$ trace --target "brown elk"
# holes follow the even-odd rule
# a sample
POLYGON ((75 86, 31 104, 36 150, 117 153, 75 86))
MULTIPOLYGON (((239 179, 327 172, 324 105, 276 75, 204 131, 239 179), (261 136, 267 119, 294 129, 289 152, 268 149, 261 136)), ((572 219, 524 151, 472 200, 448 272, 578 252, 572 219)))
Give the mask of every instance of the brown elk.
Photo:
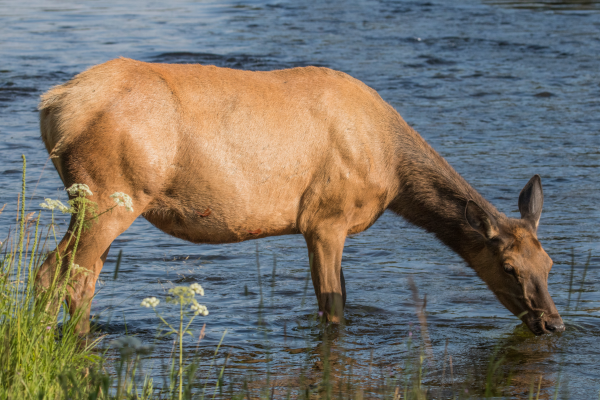
MULTIPOLYGON (((346 74, 325 68, 310 67, 264 72, 241 71, 212 66, 156 64, 118 58, 91 68, 43 95, 40 106, 41 136, 65 187, 78 182, 88 185, 100 210, 111 207, 110 193, 123 192, 132 196, 134 213, 120 207, 99 217, 98 222, 82 233, 76 255, 77 264, 89 271, 68 287, 67 298, 71 313, 81 309, 84 317, 77 327, 82 334, 89 330, 89 313, 96 282, 111 244, 140 214, 163 232, 196 243, 230 243, 276 235, 303 234, 313 260, 311 274, 319 308, 333 323, 342 319, 346 296, 341 261, 345 238, 369 228, 387 208, 435 235, 473 268, 508 310, 519 316, 536 335, 565 328, 546 286, 552 261, 540 244, 536 234, 544 197, 539 175, 534 176, 521 191, 518 203, 522 219, 507 218, 483 198, 388 105, 374 90, 346 74)), ((57 257, 53 252, 37 273, 36 284, 42 290, 48 286, 57 266, 57 257)), ((68 260, 73 244, 66 237, 59 244, 60 253, 68 260)))

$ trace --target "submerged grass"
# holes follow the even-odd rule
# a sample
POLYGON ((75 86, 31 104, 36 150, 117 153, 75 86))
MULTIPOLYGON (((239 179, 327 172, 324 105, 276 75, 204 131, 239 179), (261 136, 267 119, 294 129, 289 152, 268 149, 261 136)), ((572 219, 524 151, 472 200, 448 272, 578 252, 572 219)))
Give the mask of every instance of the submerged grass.
MULTIPOLYGON (((230 353, 218 365, 217 358, 223 337, 211 358, 202 358, 198 349, 187 351, 184 342, 186 335, 193 336, 190 327, 194 318, 208 313, 207 309, 196 301, 195 296, 205 294, 199 284, 172 288, 166 304, 178 310, 178 319, 172 323, 161 314, 157 298, 146 298, 141 305, 153 308, 157 315, 157 338, 169 335, 173 338, 173 350, 161 370, 143 368, 153 352, 153 347, 145 345, 137 338, 125 335, 107 345, 99 338, 95 340, 82 339, 74 332, 78 317, 68 318, 66 303, 62 302, 62 319, 47 314, 42 306, 50 298, 63 294, 68 281, 42 294, 36 294, 34 286, 35 269, 45 260, 44 242, 57 242, 54 219, 45 236, 40 228, 40 214, 28 213, 25 208, 25 157, 23 157, 23 184, 19 202, 16 232, 8 237, 0 246, 0 399, 84 399, 88 400, 155 399, 329 399, 420 399, 507 398, 511 377, 503 368, 504 358, 497 347, 491 354, 486 372, 469 383, 469 387, 480 387, 479 391, 469 393, 465 385, 456 383, 452 357, 446 349, 436 364, 427 326, 426 299, 420 297, 416 285, 411 280, 410 285, 419 322, 418 339, 411 334, 405 341, 406 349, 403 365, 381 367, 378 373, 371 357, 367 374, 359 374, 343 349, 336 348, 340 327, 325 324, 316 312, 302 329, 306 336, 306 357, 304 363, 293 374, 293 379, 282 380, 274 376, 268 332, 261 320, 264 306, 258 247, 256 261, 259 272, 260 299, 258 329, 262 330, 267 364, 264 372, 239 375, 226 374, 230 353), (320 343, 316 347, 308 332, 316 332, 320 343)), ((78 213, 79 229, 75 228, 73 240, 77 242, 85 223, 86 207, 94 206, 80 199, 81 207, 70 203, 72 212, 78 213)), ((547 398, 550 394, 542 389, 542 376, 531 381, 527 398, 547 398)), ((579 306, 591 255, 586 263, 575 309, 579 306)), ((271 307, 273 303, 275 279, 277 265, 274 259, 271 286, 271 307)), ((552 396, 559 396, 560 372, 552 396)), ((122 257, 120 252, 114 275, 116 281, 122 257)), ((574 263, 573 259, 570 280, 571 290, 574 282, 574 263)), ((72 257, 67 272, 77 266, 72 257)), ((304 290, 304 298, 309 284, 307 274, 304 290)), ((197 337, 202 341, 204 327, 197 337)))

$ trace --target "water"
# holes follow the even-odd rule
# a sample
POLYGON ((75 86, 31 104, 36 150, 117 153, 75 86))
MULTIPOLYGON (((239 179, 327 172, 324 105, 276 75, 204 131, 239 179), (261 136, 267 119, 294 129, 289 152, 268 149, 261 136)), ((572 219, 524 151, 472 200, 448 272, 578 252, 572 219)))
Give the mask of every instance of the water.
MULTIPOLYGON (((345 71, 373 87, 479 191, 508 216, 517 217, 517 193, 535 172, 542 176, 546 199, 538 236, 555 263, 548 285, 568 328, 561 336, 534 337, 524 333, 517 321, 463 262, 429 235, 386 212, 371 229, 347 240, 343 261, 348 291, 347 326, 339 331, 335 344, 363 370, 372 361, 374 365, 395 366, 406 356, 406 340, 410 329, 417 334, 415 309, 407 279, 411 276, 427 299, 428 321, 437 368, 441 361, 446 341, 454 362, 456 382, 466 382, 485 369, 495 347, 506 360, 503 371, 512 371, 514 378, 508 394, 523 396, 542 374, 544 395, 552 394, 560 374, 561 398, 593 398, 600 389, 600 267, 599 213, 600 185, 600 3, 595 1, 382 1, 298 2, 291 1, 151 2, 126 5, 121 2, 30 1, 0 3, 0 205, 8 203, 0 218, 5 233, 13 222, 20 183, 21 154, 26 153, 32 210, 46 197, 67 199, 40 139, 36 109, 39 94, 90 66, 120 56, 156 62, 204 63, 243 69, 265 70, 317 64, 345 71), (569 300, 572 249, 575 257, 574 290, 569 300), (584 283, 580 282, 589 251, 592 256, 584 283)), ((196 333, 206 321, 208 334, 201 347, 211 350, 227 328, 225 343, 236 368, 245 360, 263 360, 270 352, 272 369, 289 378, 308 356, 320 353, 320 329, 305 329, 317 306, 310 283, 306 297, 307 253, 302 236, 287 236, 229 245, 193 245, 163 234, 140 218, 114 244, 97 288, 92 311, 109 338, 132 332, 151 342, 158 322, 151 311, 138 307, 142 297, 161 296, 174 284, 200 281, 207 291, 203 301, 211 312, 194 326, 196 333), (125 254, 117 282, 112 280, 118 250, 125 254), (265 306, 260 314, 260 275, 265 306), (257 242, 261 271, 256 264, 257 242)), ((439 384, 439 376, 432 373, 426 378, 434 385, 439 384)), ((245 364, 260 372, 267 365, 260 363, 245 364)), ((158 354, 171 345, 160 341, 158 354)))

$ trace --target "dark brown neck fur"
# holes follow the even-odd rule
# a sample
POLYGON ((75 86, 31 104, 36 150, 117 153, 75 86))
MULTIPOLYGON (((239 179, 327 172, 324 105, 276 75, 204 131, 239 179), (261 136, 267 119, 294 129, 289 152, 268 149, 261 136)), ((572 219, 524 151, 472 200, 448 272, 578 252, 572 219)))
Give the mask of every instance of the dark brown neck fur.
POLYGON ((470 227, 465 217, 465 209, 468 200, 472 200, 487 212, 497 218, 503 218, 501 214, 466 182, 448 163, 411 128, 405 125, 398 141, 396 154, 398 162, 397 167, 399 182, 398 195, 388 208, 412 223, 433 233, 443 242, 469 263, 473 256, 478 253, 485 244, 482 236, 470 227))

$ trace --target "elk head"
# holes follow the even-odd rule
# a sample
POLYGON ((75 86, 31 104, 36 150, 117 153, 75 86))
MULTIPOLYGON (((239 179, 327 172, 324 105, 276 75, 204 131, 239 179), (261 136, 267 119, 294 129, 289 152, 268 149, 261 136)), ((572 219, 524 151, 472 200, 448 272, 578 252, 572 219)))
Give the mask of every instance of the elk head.
POLYGON ((504 216, 494 217, 472 201, 467 202, 465 216, 469 225, 483 237, 486 246, 470 259, 470 263, 503 305, 514 314, 520 317, 534 334, 539 335, 550 332, 565 331, 565 326, 548 291, 547 281, 553 262, 541 245, 537 238, 537 231, 543 203, 543 192, 539 175, 535 175, 525 186, 519 196, 519 207, 521 219, 508 218, 504 216))

